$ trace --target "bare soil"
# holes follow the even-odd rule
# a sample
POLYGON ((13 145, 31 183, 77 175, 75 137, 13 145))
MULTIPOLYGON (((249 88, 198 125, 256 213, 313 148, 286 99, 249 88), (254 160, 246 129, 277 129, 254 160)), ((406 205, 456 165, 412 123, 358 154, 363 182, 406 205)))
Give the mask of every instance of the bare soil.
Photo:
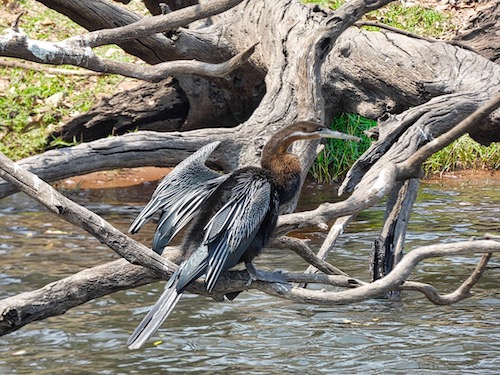
POLYGON ((169 173, 172 168, 146 167, 135 168, 96 172, 84 175, 72 177, 61 181, 56 184, 58 188, 71 189, 75 189, 79 188, 84 189, 94 189, 111 188, 132 186, 159 180, 169 173))

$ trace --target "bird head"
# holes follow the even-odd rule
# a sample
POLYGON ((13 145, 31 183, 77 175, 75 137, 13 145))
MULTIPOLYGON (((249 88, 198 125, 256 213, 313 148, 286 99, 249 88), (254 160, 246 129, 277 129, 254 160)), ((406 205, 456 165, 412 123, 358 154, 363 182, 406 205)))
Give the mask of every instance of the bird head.
POLYGON ((285 128, 284 130, 286 134, 283 138, 288 139, 291 144, 294 140, 303 139, 309 139, 330 138, 348 140, 359 142, 361 139, 355 136, 350 135, 340 132, 332 130, 322 124, 310 121, 301 121, 293 124, 285 128))

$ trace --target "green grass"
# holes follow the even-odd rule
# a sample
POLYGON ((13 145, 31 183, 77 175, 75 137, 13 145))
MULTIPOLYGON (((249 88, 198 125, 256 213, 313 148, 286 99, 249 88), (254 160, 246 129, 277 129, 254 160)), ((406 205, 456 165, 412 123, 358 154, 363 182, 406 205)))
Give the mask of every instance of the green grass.
MULTIPOLYGON (((0 68, 0 151, 12 159, 17 160, 42 152, 47 146, 47 136, 58 127, 68 121, 71 117, 88 111, 100 96, 113 93, 118 83, 122 81, 124 77, 113 75, 85 76, 54 74, 18 68, 0 68)), ((64 16, 41 5, 32 0, 22 0, 20 9, 12 13, 17 14, 21 10, 29 11, 21 19, 20 28, 32 39, 56 41, 86 32, 85 30, 64 16)), ((95 49, 97 54, 119 61, 133 61, 132 57, 124 53, 119 47, 111 45, 95 49)), ((2 19, 0 23, 0 33, 10 23, 2 19)), ((69 66, 57 66, 57 68, 76 69, 69 66)))
MULTIPOLYGON (((362 142, 358 143, 332 139, 328 139, 324 149, 318 156, 310 171, 311 175, 320 182, 334 182, 344 177, 352 165, 370 146, 371 140, 363 134, 363 131, 375 126, 376 122, 355 114, 342 114, 334 119, 330 128, 362 138, 362 142)), ((453 143, 431 156, 422 166, 426 176, 466 170, 500 170, 500 143, 494 143, 489 146, 483 146, 472 139, 469 135, 465 134, 453 143)))
POLYGON ((362 132, 376 125, 376 121, 371 120, 355 114, 343 114, 334 118, 331 128, 338 131, 360 137, 363 141, 357 142, 333 139, 327 139, 324 150, 319 154, 311 169, 311 173, 316 180, 323 182, 329 182, 336 181, 346 173, 354 162, 370 147, 371 140, 362 132))
MULTIPOLYGON (((459 25, 454 21, 451 13, 448 14, 437 11, 431 8, 427 8, 420 5, 407 6, 397 2, 393 2, 380 9, 366 14, 362 20, 373 21, 414 33, 419 35, 438 38, 448 35, 452 35, 458 29, 459 25)), ((347 1, 344 0, 303 0, 303 3, 316 4, 333 9, 337 9, 347 1)), ((368 30, 377 31, 380 29, 375 27, 367 27, 368 30)))
MULTIPOLYGON (((364 19, 381 23, 417 34, 437 38, 442 38, 454 32, 459 26, 453 22, 452 15, 443 13, 417 5, 413 6, 405 6, 398 2, 394 2, 382 8, 367 14, 364 19)), ((423 167, 426 175, 469 169, 481 169, 496 170, 500 169, 500 144, 493 144, 489 147, 481 146, 465 134, 458 140, 435 154, 424 163, 423 167)), ((311 170, 311 174, 320 181, 336 181, 343 177, 353 163, 369 145, 369 139, 364 137, 363 143, 358 146, 352 155, 346 155, 351 152, 352 142, 348 144, 341 142, 329 140, 328 149, 319 155, 311 170)), ((344 114, 334 120, 332 128, 352 134, 359 135, 365 127, 370 127, 371 121, 356 115, 348 115, 344 114), (352 128, 354 132, 345 127, 344 123, 352 124, 352 128)), ((304 0, 303 3, 314 3, 335 9, 346 2, 342 0, 304 0)), ((371 27, 368 30, 378 31, 380 29, 371 27)))
POLYGON ((405 6, 398 2, 394 2, 381 9, 368 14, 365 18, 371 21, 374 21, 423 36, 441 38, 454 32, 459 26, 453 22, 452 15, 439 12, 435 10, 418 5, 412 6, 405 6))
POLYGON ((465 134, 450 145, 431 156, 424 164, 423 167, 427 175, 440 174, 446 172, 451 172, 463 170, 500 170, 500 143, 494 143, 489 146, 483 146, 476 142, 467 134, 465 134))

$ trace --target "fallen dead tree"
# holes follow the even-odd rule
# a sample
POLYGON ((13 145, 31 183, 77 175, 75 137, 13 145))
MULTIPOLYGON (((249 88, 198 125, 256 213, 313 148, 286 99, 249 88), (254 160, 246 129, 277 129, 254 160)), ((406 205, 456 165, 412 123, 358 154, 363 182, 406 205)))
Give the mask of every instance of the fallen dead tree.
MULTIPOLYGON (((500 251, 500 243, 494 234, 472 241, 413 249, 403 257, 405 232, 418 185, 421 163, 460 135, 486 122, 491 129, 499 129, 499 100, 500 67, 469 50, 442 42, 433 43, 396 34, 367 32, 349 27, 366 12, 384 5, 390 1, 351 1, 335 12, 305 6, 295 1, 211 1, 208 10, 201 6, 142 20, 110 30, 101 30, 55 43, 33 41, 14 27, 6 37, 0 38, 0 51, 5 55, 54 64, 67 63, 154 81, 161 78, 150 69, 104 61, 91 53, 93 47, 119 40, 124 48, 139 54, 150 64, 185 56, 204 60, 207 65, 193 64, 174 78, 190 105, 179 132, 166 133, 140 132, 88 142, 66 149, 55 150, 15 163, 4 157, 0 159, 1 176, 0 195, 5 196, 19 189, 46 205, 49 210, 84 229, 126 259, 83 271, 33 292, 29 292, 0 301, 0 334, 9 333, 33 321, 60 314, 91 299, 168 277, 175 269, 175 251, 169 252, 171 259, 162 258, 116 229, 100 217, 64 197, 45 183, 77 174, 113 168, 149 165, 174 165, 204 144, 217 140, 225 141, 211 161, 226 171, 257 162, 263 143, 279 128, 297 119, 326 122, 338 111, 350 111, 373 117, 389 114, 379 124, 379 138, 352 168, 340 190, 351 195, 343 202, 322 204, 315 211, 284 214, 280 219, 275 244, 294 250, 312 265, 304 274, 285 274, 288 281, 299 286, 257 282, 248 285, 246 272, 235 272, 217 284, 211 296, 219 300, 228 292, 255 289, 303 303, 346 304, 383 295, 389 291, 407 289, 420 291, 435 304, 453 303, 469 296, 471 288, 484 270, 491 253, 500 251), (326 261, 329 250, 355 215, 387 198, 386 220, 380 236, 373 241, 372 280, 362 281, 348 275, 326 261), (467 281, 453 293, 442 296, 431 286, 406 281, 415 265, 429 257, 485 253, 467 281), (246 121, 232 128, 199 129, 199 123, 214 104, 211 90, 224 90, 226 103, 254 106, 246 121), (316 256, 303 241, 283 237, 292 230, 306 227, 331 228, 328 237, 316 256), (176 28, 212 15, 213 27, 192 30, 176 28), (347 288, 339 292, 326 292, 300 287, 309 283, 322 283, 347 288), (146 53, 160 46, 170 53, 169 57, 146 53), (164 33, 173 29, 177 35, 175 41, 164 33)), ((306 168, 311 165, 317 146, 314 142, 304 143, 294 149, 306 168)), ((58 1, 44 1, 71 11, 90 5, 84 1, 65 7, 58 1)), ((207 294, 199 282, 189 289, 193 293, 207 294)), ((167 61, 158 71, 176 72, 167 61)), ((215 123, 217 115, 211 112, 207 120, 215 123)), ((162 81, 167 87, 173 80, 162 81)), ((287 210, 292 213, 295 202, 287 210)))

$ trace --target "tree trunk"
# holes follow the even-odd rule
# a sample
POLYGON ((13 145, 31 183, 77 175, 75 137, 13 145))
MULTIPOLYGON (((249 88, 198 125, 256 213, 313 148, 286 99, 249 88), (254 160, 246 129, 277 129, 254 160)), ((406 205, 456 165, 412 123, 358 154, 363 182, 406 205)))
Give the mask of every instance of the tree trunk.
MULTIPOLYGON (((332 220, 339 219, 330 231, 329 244, 333 243, 354 215, 389 196, 384 230, 375 240, 374 270, 376 281, 367 283, 345 275, 286 275, 288 281, 302 283, 318 282, 355 289, 339 292, 330 292, 258 282, 247 285, 241 274, 230 274, 211 295, 218 299, 227 292, 256 288, 270 294, 308 303, 350 303, 407 288, 421 291, 435 303, 452 303, 469 296, 469 290, 483 272, 491 254, 485 254, 468 280, 452 295, 441 296, 431 287, 406 281, 415 265, 426 257, 458 255, 468 251, 484 253, 499 251, 498 239, 487 235, 485 240, 443 245, 415 250, 401 258, 406 227, 422 162, 434 152, 483 122, 490 133, 482 133, 485 143, 497 138, 500 127, 500 66, 469 50, 443 42, 431 42, 388 32, 371 32, 351 27, 364 13, 387 4, 389 0, 372 1, 352 0, 335 12, 289 0, 215 0, 150 19, 143 19, 116 34, 103 28, 129 24, 140 17, 104 0, 63 1, 43 0, 45 4, 68 15, 89 30, 101 30, 54 44, 37 44, 15 28, 0 39, 0 52, 10 57, 23 57, 38 61, 44 56, 49 63, 57 64, 72 56, 82 56, 84 64, 72 59, 73 64, 83 66, 94 57, 89 51, 103 40, 113 41, 158 69, 166 62, 182 59, 187 66, 192 58, 217 65, 256 45, 255 51, 247 62, 222 77, 205 68, 204 73, 184 74, 113 97, 92 110, 62 130, 61 136, 91 141, 73 147, 55 150, 15 163, 0 157, 0 175, 9 181, 0 182, 0 197, 20 189, 47 206, 54 213, 85 229, 130 262, 148 267, 164 277, 172 273, 174 266, 118 231, 96 215, 69 201, 24 169, 34 172, 42 179, 49 182, 73 175, 114 168, 148 165, 174 165, 208 142, 219 140, 224 142, 209 162, 226 171, 258 163, 263 144, 278 130, 296 120, 312 120, 328 124, 336 113, 346 111, 380 119, 379 138, 351 169, 340 191, 352 194, 343 202, 323 204, 313 211, 280 216, 276 235, 307 227, 328 228, 332 220), (109 132, 118 134, 137 128, 171 131, 162 133, 145 131, 94 140, 109 132), (188 23, 209 17, 213 25, 198 29, 183 28, 188 23), (185 24, 178 20, 184 14, 185 24)), ((62 313, 67 309, 95 296, 137 284, 141 275, 151 281, 156 276, 129 268, 128 280, 114 280, 117 264, 110 264, 95 273, 105 291, 95 291, 79 275, 21 297, 17 296, 0 302, 0 334, 15 330, 31 320, 62 313), (57 293, 35 312, 31 305, 52 288, 81 287, 85 293, 70 295, 62 306, 57 293)), ((300 142, 292 149, 301 159, 304 178, 315 156, 317 142, 300 142)), ((132 77, 142 68, 94 59, 96 71, 111 66, 132 77)), ((335 274, 336 267, 325 264, 326 251, 314 260, 314 265, 335 274)), ((284 241, 291 247, 307 251, 306 244, 284 241)), ((296 199, 286 209, 290 213, 295 207, 296 199)))
MULTIPOLYGON (((107 130, 109 134, 122 134, 129 129, 170 131, 174 128, 182 131, 209 127, 234 126, 249 119, 253 111, 257 109, 251 122, 261 122, 258 115, 262 110, 269 119, 286 115, 278 112, 273 116, 272 108, 296 108, 298 104, 291 89, 308 85, 297 78, 301 54, 310 42, 306 36, 321 28, 329 14, 314 7, 284 2, 251 2, 235 15, 232 10, 214 18, 214 26, 200 30, 180 29, 175 50, 168 58, 179 58, 179 49, 187 53, 182 57, 205 58, 192 48, 192 40, 198 37, 205 41, 204 49, 209 50, 206 34, 226 34, 222 49, 227 52, 220 58, 227 58, 230 51, 238 51, 258 41, 256 35, 261 39, 249 67, 237 73, 221 88, 219 79, 210 81, 202 78, 178 77, 179 86, 172 81, 156 84, 150 89, 145 85, 138 90, 131 90, 94 107, 91 111, 69 122, 56 136, 62 136, 65 141, 98 139, 107 130), (187 98, 188 106, 182 101, 182 117, 175 111, 173 120, 162 121, 166 116, 165 106, 175 109, 180 98, 187 98), (122 109, 122 95, 126 95, 138 104, 122 109), (252 84, 242 85, 238 77, 250 75, 252 84), (163 89, 151 97, 148 92, 156 90, 160 85, 163 89), (233 17, 240 17, 245 22, 232 22, 233 17), (228 88, 233 82, 240 82, 238 86, 228 88), (274 35, 285 35, 287 38, 277 39, 274 35), (148 101, 142 100, 147 95, 148 101)), ((375 119, 387 114, 396 114, 423 103, 434 97, 450 93, 477 91, 478 82, 488 90, 494 90, 499 80, 498 66, 487 62, 475 53, 443 42, 430 42, 388 32, 373 32, 350 28, 336 41, 331 39, 332 52, 327 55, 321 71, 321 91, 324 96, 325 121, 329 123, 334 115, 343 112, 356 113, 375 119), (482 69, 470 69, 479 65, 482 69)), ((486 144, 498 138, 498 119, 486 123, 472 135, 479 141, 486 144)), ((120 21, 123 16, 109 10, 99 27, 109 26, 115 16, 120 21)), ((85 2, 73 4, 79 7, 76 11, 82 13, 85 2)), ((167 49, 171 42, 167 37, 161 50, 167 49)), ((148 62, 146 52, 138 56, 148 62)), ((88 22, 78 21, 83 26, 89 28, 88 22)), ((290 119, 296 118, 297 114, 289 113, 290 119)))

